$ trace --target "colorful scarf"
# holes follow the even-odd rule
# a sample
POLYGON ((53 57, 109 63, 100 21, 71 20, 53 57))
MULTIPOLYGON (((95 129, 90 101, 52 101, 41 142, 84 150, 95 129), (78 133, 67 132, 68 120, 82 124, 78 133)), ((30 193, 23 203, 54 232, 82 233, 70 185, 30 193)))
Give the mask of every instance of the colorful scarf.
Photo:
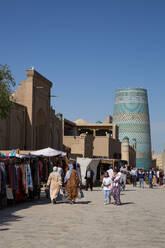
POLYGON ((64 179, 64 183, 66 183, 70 177, 73 169, 73 165, 71 164, 68 165, 69 169, 70 170, 68 170, 64 179))

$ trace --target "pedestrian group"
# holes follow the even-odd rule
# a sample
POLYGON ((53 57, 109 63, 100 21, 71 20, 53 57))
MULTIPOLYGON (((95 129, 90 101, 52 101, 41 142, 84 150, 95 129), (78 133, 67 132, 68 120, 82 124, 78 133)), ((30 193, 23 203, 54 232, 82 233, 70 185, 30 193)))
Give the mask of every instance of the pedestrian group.
MULTIPOLYGON (((104 193, 104 204, 106 205, 112 203, 112 195, 114 200, 113 205, 121 205, 120 196, 120 192, 126 188, 126 183, 132 183, 133 187, 136 187, 138 180, 140 188, 144 188, 144 182, 148 182, 149 188, 152 188, 158 184, 162 186, 165 181, 164 173, 162 171, 151 169, 148 171, 146 171, 142 168, 139 169, 135 168, 129 168, 124 164, 120 168, 110 166, 108 170, 104 174, 102 182, 102 186, 104 193)), ((66 190, 67 194, 67 198, 71 204, 75 203, 77 197, 81 198, 83 195, 81 188, 81 176, 77 171, 75 165, 70 163, 68 166, 68 169, 65 174, 61 167, 53 167, 53 172, 49 176, 47 183, 47 190, 49 189, 50 198, 52 203, 56 205, 56 200, 60 198, 60 189, 62 188, 66 190)), ((94 173, 92 169, 88 165, 85 175, 86 183, 85 187, 86 191, 90 188, 91 192, 93 189, 93 183, 94 173)))

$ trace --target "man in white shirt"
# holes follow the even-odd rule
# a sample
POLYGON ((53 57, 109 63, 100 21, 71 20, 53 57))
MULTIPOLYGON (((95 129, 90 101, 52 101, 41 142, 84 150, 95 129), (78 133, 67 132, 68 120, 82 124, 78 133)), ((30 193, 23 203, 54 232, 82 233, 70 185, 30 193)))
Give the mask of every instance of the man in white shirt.
POLYGON ((121 178, 120 182, 122 186, 122 189, 125 190, 126 183, 127 173, 128 171, 125 164, 121 166, 120 170, 121 174, 121 178))
POLYGON ((112 180, 112 179, 114 175, 112 167, 110 165, 109 170, 107 170, 108 173, 111 180, 112 180))
POLYGON ((159 172, 160 174, 159 169, 156 173, 157 179, 157 184, 159 184, 159 172))
POLYGON ((136 168, 132 168, 130 174, 131 174, 133 187, 136 187, 137 173, 137 172, 136 168))

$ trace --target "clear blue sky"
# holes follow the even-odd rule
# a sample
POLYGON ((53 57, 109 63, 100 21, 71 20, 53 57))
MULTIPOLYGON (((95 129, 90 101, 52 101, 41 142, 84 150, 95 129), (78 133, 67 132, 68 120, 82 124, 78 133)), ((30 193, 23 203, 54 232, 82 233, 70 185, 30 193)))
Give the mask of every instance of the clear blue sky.
POLYGON ((56 113, 61 112, 67 118, 71 120, 75 120, 81 117, 86 120, 92 122, 105 119, 106 115, 113 114, 114 95, 117 88, 128 87, 142 87, 148 90, 152 137, 152 145, 157 153, 163 151, 165 140, 165 79, 165 0, 159 0, 57 0, 31 0, 27 1, 23 0, 6 0, 0 2, 0 63, 3 64, 7 63, 10 67, 17 83, 26 78, 24 71, 32 66, 39 72, 55 83, 51 93, 61 97, 52 99, 52 105, 56 109, 56 113))

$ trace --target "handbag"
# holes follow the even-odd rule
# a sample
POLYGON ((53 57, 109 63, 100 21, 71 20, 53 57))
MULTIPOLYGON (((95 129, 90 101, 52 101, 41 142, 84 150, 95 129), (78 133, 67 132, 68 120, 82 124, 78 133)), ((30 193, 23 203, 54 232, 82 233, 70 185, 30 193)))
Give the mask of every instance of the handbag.
POLYGON ((113 188, 113 184, 112 184, 109 186, 111 191, 113 188))
POLYGON ((50 197, 50 189, 48 188, 45 189, 46 198, 49 199, 50 197))
POLYGON ((84 194, 81 188, 80 191, 81 198, 84 198, 84 194))
POLYGON ((79 186, 78 191, 78 199, 84 198, 84 194, 81 188, 79 186))

